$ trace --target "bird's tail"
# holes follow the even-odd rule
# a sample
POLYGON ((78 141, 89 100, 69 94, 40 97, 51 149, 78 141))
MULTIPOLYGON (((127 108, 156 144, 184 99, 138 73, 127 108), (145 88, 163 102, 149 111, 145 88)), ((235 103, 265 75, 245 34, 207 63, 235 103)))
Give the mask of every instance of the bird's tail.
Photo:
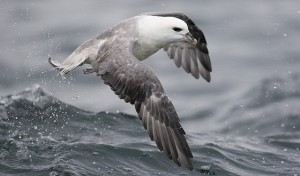
POLYGON ((58 70, 60 75, 62 76, 66 74, 83 63, 84 62, 86 58, 82 57, 77 57, 79 56, 72 57, 73 54, 66 59, 66 60, 61 63, 60 63, 56 61, 51 58, 48 59, 48 62, 57 70, 58 70))
POLYGON ((55 69, 59 71, 60 75, 62 75, 66 74, 77 67, 84 64, 90 64, 97 59, 98 53, 98 51, 100 47, 106 40, 100 40, 96 38, 96 39, 89 40, 84 43, 77 48, 68 58, 61 63, 60 63, 49 58, 48 61, 55 69))

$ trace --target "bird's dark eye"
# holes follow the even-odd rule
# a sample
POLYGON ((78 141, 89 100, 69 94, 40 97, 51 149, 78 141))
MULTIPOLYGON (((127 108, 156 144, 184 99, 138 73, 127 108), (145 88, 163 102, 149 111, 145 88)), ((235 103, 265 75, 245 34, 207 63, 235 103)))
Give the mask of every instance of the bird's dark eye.
POLYGON ((177 27, 173 27, 173 30, 177 32, 183 31, 182 30, 182 29, 177 27))

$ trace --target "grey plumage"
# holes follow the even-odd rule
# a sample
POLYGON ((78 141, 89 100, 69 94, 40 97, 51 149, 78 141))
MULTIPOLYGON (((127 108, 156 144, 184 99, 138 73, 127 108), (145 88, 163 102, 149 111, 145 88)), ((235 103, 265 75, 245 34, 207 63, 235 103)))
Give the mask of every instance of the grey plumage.
MULTIPOLYGON (((158 42, 157 48, 150 46, 150 50, 143 45, 150 43, 142 40, 140 36, 139 26, 137 26, 141 20, 145 20, 145 17, 150 15, 141 15, 129 19, 117 25, 101 34, 95 38, 86 42, 77 48, 61 65, 49 59, 50 64, 56 68, 61 74, 65 74, 78 66, 86 63, 91 64, 92 68, 86 69, 84 73, 90 73, 94 72, 103 79, 105 84, 109 85, 116 95, 117 95, 126 102, 133 104, 144 127, 147 131, 151 139, 154 140, 160 150, 164 152, 167 156, 177 164, 182 165, 192 170, 193 166, 191 160, 193 156, 191 151, 184 136, 185 132, 179 122, 179 118, 172 103, 167 96, 160 82, 151 69, 139 60, 145 59, 144 57, 152 54, 163 47, 178 67, 182 66, 187 73, 191 73, 195 78, 199 78, 199 74, 209 81, 211 68, 208 53, 204 53, 198 48, 199 40, 196 47, 191 43, 184 41, 179 41, 175 43, 168 43, 160 46, 158 42)), ((157 22, 155 18, 153 22, 157 22)))

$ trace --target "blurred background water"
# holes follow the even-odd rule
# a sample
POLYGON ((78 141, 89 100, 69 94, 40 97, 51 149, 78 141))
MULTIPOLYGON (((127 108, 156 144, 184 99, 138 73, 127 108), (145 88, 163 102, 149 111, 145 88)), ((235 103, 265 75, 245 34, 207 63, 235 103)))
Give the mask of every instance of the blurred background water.
POLYGON ((198 171, 190 172, 183 168, 179 168, 158 151, 143 129, 132 106, 123 102, 95 75, 82 75, 82 68, 78 68, 64 79, 57 75, 47 62, 49 56, 61 62, 80 44, 122 20, 141 13, 152 11, 178 11, 187 14, 203 30, 207 40, 213 67, 211 84, 201 80, 196 80, 181 69, 178 69, 162 50, 145 61, 155 72, 175 106, 185 130, 194 155, 194 164, 196 169, 204 165, 212 166, 209 173, 219 175, 300 175, 300 100, 300 56, 299 52, 300 26, 300 3, 296 1, 171 1, 70 1, 25 1, 1 0, 0 5, 0 128, 1 135, 0 150, 0 175, 147 175, 200 175, 198 171))

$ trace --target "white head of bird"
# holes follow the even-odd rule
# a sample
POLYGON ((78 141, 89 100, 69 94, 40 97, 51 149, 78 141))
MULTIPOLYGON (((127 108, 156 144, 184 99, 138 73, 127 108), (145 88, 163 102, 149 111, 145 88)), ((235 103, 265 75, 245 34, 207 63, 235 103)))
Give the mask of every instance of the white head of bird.
POLYGON ((141 19, 138 25, 139 34, 139 38, 142 42, 142 43, 154 45, 160 48, 170 43, 179 42, 190 42, 194 44, 195 40, 192 36, 188 29, 188 27, 186 23, 182 20, 174 17, 169 17, 149 16, 144 16, 142 20, 141 19))

